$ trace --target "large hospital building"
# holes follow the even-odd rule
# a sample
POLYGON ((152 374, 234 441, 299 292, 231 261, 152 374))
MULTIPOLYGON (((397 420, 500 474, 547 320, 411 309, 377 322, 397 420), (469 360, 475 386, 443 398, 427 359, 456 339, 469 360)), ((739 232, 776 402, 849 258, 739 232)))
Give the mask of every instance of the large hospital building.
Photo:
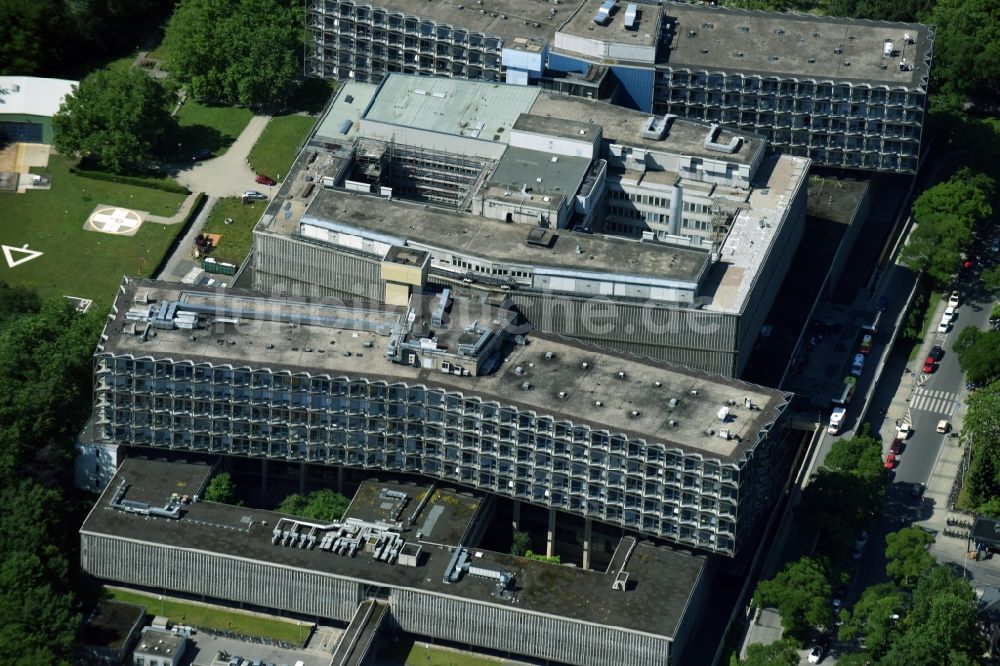
POLYGON ((350 82, 339 93, 254 231, 252 270, 254 288, 268 293, 341 298, 374 303, 405 304, 410 293, 449 287, 454 293, 516 310, 534 328, 725 376, 739 376, 748 360, 803 233, 809 159, 773 153, 761 136, 670 116, 656 116, 603 103, 512 84, 392 74, 378 85, 350 82), (385 260, 391 248, 407 248, 414 267, 405 276, 385 260))
POLYGON ((788 477, 795 446, 787 442, 789 396, 779 391, 608 351, 551 335, 518 332, 512 312, 442 294, 412 296, 407 306, 362 307, 323 299, 284 298, 142 280, 124 280, 95 356, 94 441, 100 443, 320 464, 417 474, 545 508, 553 522, 558 511, 618 526, 636 533, 726 555, 736 554, 771 510, 788 477))
POLYGON ((910 173, 917 170, 935 31, 930 26, 729 9, 689 4, 586 0, 398 0, 387 6, 346 0, 305 0, 308 35, 305 46, 305 74, 324 78, 376 83, 389 73, 468 78, 536 86, 558 93, 604 100, 657 115, 667 113, 761 133, 782 151, 828 166, 910 173))

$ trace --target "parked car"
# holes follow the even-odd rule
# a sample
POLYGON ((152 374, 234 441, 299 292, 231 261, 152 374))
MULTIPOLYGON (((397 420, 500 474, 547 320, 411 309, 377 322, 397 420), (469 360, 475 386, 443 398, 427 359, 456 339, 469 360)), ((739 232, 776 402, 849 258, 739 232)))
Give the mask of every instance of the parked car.
POLYGON ((903 452, 904 446, 904 441, 898 437, 893 440, 888 451, 892 454, 898 457, 903 452))
POLYGON ((936 430, 939 433, 947 433, 951 426, 950 422, 946 419, 942 419, 937 423, 936 430))
POLYGON ((949 305, 945 310, 942 316, 942 321, 947 321, 949 324, 953 322, 957 315, 956 308, 953 306, 949 305))
POLYGON ((272 186, 276 185, 276 181, 268 176, 263 174, 257 174, 255 180, 256 183, 268 186, 272 186))
POLYGON ((869 533, 866 531, 861 531, 856 537, 854 543, 855 547, 861 548, 865 547, 869 538, 869 533))
POLYGON ((950 329, 951 321, 943 316, 937 327, 937 332, 941 334, 947 333, 950 329))
POLYGON ((824 649, 818 644, 813 646, 807 658, 808 664, 819 664, 824 656, 824 649))
POLYGON ((904 422, 896 427, 897 433, 897 438, 901 439, 905 442, 912 433, 913 432, 912 425, 906 422, 904 422))
POLYGON ((932 356, 928 356, 925 360, 922 370, 923 373, 928 374, 933 373, 936 368, 935 360, 932 356))
POLYGON ((853 376, 860 377, 863 372, 865 358, 864 354, 855 354, 852 365, 851 373, 853 376))
POLYGON ((884 295, 879 297, 876 306, 876 310, 883 311, 887 309, 889 301, 887 296, 884 295))
POLYGON ((861 343, 859 347, 859 352, 863 354, 867 354, 871 351, 873 343, 873 336, 870 334, 865 334, 862 338, 861 343))
POLYGON ((266 200, 267 196, 260 192, 253 190, 248 190, 243 193, 243 198, 251 200, 266 200))
POLYGON ((889 453, 884 463, 884 468, 891 470, 895 468, 898 463, 898 459, 893 453, 889 453))
POLYGON ((944 349, 939 345, 935 345, 930 349, 929 353, 929 357, 934 359, 937 362, 941 361, 944 355, 944 349))
POLYGON ((192 154, 192 161, 195 162, 211 157, 212 153, 209 149, 205 148, 201 148, 196 151, 192 154))
POLYGON ((948 302, 948 306, 953 308, 957 308, 960 303, 960 296, 958 291, 952 291, 949 297, 948 302))
POLYGON ((991 251, 995 253, 1000 251, 1000 237, 993 237, 991 241, 991 251))
POLYGON ((839 610, 843 605, 849 590, 848 586, 845 584, 841 584, 835 592, 830 604, 835 610, 839 610))

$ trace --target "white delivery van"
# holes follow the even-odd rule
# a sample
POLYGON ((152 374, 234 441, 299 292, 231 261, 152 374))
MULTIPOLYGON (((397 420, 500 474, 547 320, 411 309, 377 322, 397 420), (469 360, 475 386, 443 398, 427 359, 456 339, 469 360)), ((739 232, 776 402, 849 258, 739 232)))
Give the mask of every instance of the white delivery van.
POLYGON ((828 433, 834 435, 838 434, 843 424, 846 413, 846 408, 841 407, 833 408, 830 418, 828 428, 828 433))

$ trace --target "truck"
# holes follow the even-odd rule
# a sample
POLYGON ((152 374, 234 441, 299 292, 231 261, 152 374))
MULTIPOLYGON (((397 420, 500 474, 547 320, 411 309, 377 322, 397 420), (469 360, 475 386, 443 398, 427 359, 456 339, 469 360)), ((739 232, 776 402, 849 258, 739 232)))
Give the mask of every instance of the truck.
POLYGON ((837 435, 842 427, 846 413, 846 408, 842 407, 838 407, 833 409, 829 420, 828 433, 832 435, 837 435))

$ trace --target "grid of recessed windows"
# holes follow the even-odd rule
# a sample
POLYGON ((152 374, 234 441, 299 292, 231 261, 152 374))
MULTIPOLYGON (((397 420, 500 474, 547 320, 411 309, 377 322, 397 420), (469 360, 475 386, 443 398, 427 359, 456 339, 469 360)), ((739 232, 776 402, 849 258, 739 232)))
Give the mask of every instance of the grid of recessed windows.
POLYGON ((117 443, 321 462, 426 474, 708 548, 733 552, 741 472, 735 466, 569 421, 456 392, 416 385, 227 367, 105 357, 98 359, 96 374, 97 419, 106 436, 117 443))
POLYGON ((341 1, 306 3, 307 29, 310 34, 305 46, 305 67, 307 75, 325 78, 378 82, 385 73, 391 72, 499 80, 501 71, 500 38, 473 32, 409 15, 387 8, 380 8, 341 1))

